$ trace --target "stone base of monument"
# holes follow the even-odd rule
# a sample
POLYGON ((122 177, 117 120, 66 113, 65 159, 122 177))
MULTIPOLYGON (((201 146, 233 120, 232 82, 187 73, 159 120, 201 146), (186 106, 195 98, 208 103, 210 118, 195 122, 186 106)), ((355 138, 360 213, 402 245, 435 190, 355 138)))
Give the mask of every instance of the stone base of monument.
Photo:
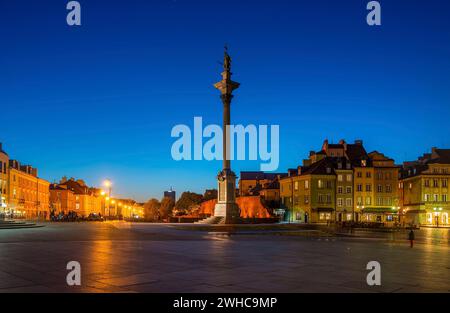
POLYGON ((34 223, 24 222, 20 222, 12 220, 0 220, 0 230, 5 229, 11 229, 28 228, 32 228, 43 227, 43 225, 37 225, 34 223))
POLYGON ((237 204, 235 203, 230 202, 228 203, 218 203, 215 205, 214 216, 217 217, 223 217, 223 224, 232 224, 239 223, 240 221, 240 210, 237 204))

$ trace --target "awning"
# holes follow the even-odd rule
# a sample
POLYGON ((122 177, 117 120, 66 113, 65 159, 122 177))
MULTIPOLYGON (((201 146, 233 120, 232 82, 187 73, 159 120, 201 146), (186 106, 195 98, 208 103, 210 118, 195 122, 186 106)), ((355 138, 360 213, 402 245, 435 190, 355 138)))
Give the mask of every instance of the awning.
POLYGON ((367 207, 369 208, 364 208, 362 211, 362 213, 371 213, 388 214, 398 214, 398 210, 392 210, 392 208, 388 207, 367 207))
POLYGON ((334 211, 334 208, 314 208, 311 210, 315 211, 322 212, 330 212, 334 211))

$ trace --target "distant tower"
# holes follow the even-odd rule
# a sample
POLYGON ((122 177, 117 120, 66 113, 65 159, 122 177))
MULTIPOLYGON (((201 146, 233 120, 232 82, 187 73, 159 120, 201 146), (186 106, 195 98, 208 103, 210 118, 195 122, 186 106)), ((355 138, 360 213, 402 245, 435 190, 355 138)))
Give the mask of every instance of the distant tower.
POLYGON ((176 199, 176 190, 175 192, 172 188, 172 186, 169 191, 165 191, 164 193, 164 197, 166 197, 171 198, 175 203, 176 199))
POLYGON ((240 84, 231 80, 231 58, 228 54, 227 47, 225 47, 222 80, 213 86, 221 92, 221 98, 223 105, 223 169, 218 175, 218 202, 215 207, 214 216, 224 217, 226 224, 236 222, 239 218, 239 208, 235 201, 235 193, 236 175, 231 169, 230 154, 230 139, 229 126, 231 122, 230 113, 230 107, 233 96, 232 92, 240 86, 240 84))

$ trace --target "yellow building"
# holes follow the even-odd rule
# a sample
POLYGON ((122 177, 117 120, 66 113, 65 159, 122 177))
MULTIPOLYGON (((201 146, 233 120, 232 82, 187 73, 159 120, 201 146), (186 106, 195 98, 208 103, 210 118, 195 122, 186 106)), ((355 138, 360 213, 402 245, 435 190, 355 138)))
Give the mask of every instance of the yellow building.
POLYGON ((401 180, 399 186, 399 190, 401 210, 405 224, 409 224, 431 226, 449 226, 450 202, 449 203, 450 191, 448 185, 450 178, 450 149, 444 149, 432 148, 432 152, 423 156, 416 161, 410 162, 405 162, 401 174, 401 180))
POLYGON ((282 206, 287 212, 285 220, 292 222, 303 223, 327 223, 336 219, 336 176, 332 158, 324 158, 319 161, 315 162, 308 166, 300 166, 295 170, 288 170, 288 176, 280 179, 280 191, 282 206))
POLYGON ((354 211, 354 198, 353 194, 354 186, 353 171, 351 167, 351 163, 347 160, 342 158, 338 161, 337 166, 335 169, 336 177, 336 221, 338 222, 353 221, 355 212, 354 211))
POLYGON ((378 152, 376 151, 368 154, 368 159, 362 159, 359 165, 354 167, 355 177, 355 188, 354 199, 356 206, 356 210, 357 220, 364 222, 373 222, 389 224, 399 222, 398 215, 399 211, 398 188, 398 183, 399 167, 395 165, 394 160, 389 158, 378 152))
POLYGON ((2 143, 0 143, 0 217, 4 217, 6 213, 8 200, 8 189, 9 161, 9 157, 7 153, 2 150, 2 143))
POLYGON ((398 177, 399 167, 395 165, 393 160, 376 151, 368 154, 364 148, 362 140, 356 140, 353 144, 349 144, 342 140, 335 144, 331 144, 325 140, 320 151, 316 152, 311 151, 308 159, 303 161, 303 166, 299 166, 296 170, 288 170, 288 176, 280 179, 280 194, 282 205, 288 213, 286 220, 294 222, 301 222, 322 223, 335 221, 340 222, 378 222, 388 224, 398 221, 399 202, 398 197, 398 177))
POLYGON ((8 177, 9 185, 8 205, 9 214, 16 218, 23 217, 21 218, 32 219, 36 218, 43 219, 49 219, 50 214, 49 195, 49 182, 38 177, 37 174, 37 169, 27 165, 21 165, 17 160, 10 160, 9 173, 8 177))

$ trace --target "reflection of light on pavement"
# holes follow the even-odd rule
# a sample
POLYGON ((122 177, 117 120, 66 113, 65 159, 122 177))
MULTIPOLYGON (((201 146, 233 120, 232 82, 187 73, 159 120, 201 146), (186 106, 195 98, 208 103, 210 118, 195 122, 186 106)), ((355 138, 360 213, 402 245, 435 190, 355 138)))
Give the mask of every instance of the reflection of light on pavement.
POLYGON ((113 220, 115 221, 106 221, 106 223, 116 228, 121 229, 130 229, 132 224, 131 222, 123 221, 117 221, 113 220))
POLYGON ((430 245, 435 244, 450 244, 450 229, 448 228, 421 228, 418 232, 418 239, 420 239, 425 242, 425 243, 430 245))

